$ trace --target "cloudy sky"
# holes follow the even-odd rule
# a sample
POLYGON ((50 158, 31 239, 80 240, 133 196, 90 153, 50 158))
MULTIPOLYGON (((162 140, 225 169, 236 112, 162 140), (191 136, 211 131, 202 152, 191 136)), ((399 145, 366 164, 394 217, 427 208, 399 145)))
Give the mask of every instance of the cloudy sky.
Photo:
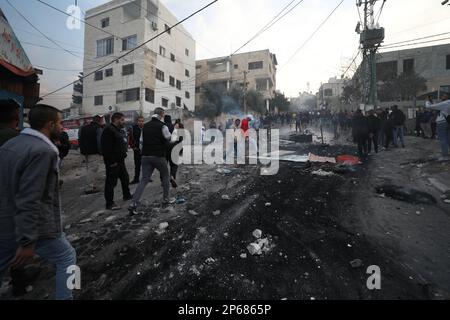
MULTIPOLYGON (((269 49, 277 56, 279 64, 277 79, 277 88, 289 96, 295 96, 309 88, 314 93, 322 83, 334 76, 340 77, 349 65, 357 51, 358 43, 358 36, 354 31, 359 18, 355 0, 345 0, 332 16, 305 46, 304 43, 342 0, 305 0, 285 17, 242 50, 247 51, 269 49)), ((9 0, 15 7, 38 29, 66 49, 72 51, 74 55, 69 54, 48 40, 32 27, 4 0, 0 0, 0 5, 24 47, 33 65, 44 70, 44 74, 41 78, 41 95, 74 80, 82 67, 84 28, 80 30, 70 30, 66 28, 66 17, 34 0, 9 0)), ((209 58, 228 55, 247 41, 263 27, 283 8, 293 0, 219 0, 216 4, 187 22, 185 26, 197 41, 197 59, 209 58)), ((450 23, 450 6, 441 6, 441 0, 387 0, 378 23, 386 29, 386 45, 448 32, 450 23)), ((180 20, 210 2, 210 0, 161 0, 180 20)), ((62 108, 70 106, 71 89, 67 89, 49 97, 46 101, 62 108)), ((109 0, 78 0, 78 5, 85 11, 109 0)), ((43 0, 63 11, 76 0, 43 0)), ((449 34, 414 42, 449 38, 449 34)), ((421 45, 425 46, 444 43, 450 43, 450 39, 421 45)), ((297 0, 290 7, 301 1, 297 0)))

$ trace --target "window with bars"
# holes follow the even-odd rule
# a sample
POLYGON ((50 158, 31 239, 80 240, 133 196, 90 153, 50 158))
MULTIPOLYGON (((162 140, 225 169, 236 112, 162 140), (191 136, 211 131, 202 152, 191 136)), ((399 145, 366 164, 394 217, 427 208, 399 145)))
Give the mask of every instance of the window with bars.
POLYGON ((258 62, 253 62, 249 63, 249 70, 263 69, 263 61, 256 61, 258 62))
POLYGON ((180 97, 176 97, 176 105, 177 107, 181 107, 181 101, 182 101, 180 97))
POLYGON ((125 76, 134 74, 134 64, 130 64, 122 66, 122 75, 125 76))
POLYGON ((185 94, 186 99, 190 99, 190 92, 186 91, 185 94))
POLYGON ((105 77, 112 77, 113 75, 113 70, 111 67, 110 69, 106 69, 105 72, 105 77))
POLYGON ((174 62, 176 61, 175 56, 174 54, 171 54, 171 61, 174 62))
POLYGON ((171 76, 170 75, 169 81, 169 85, 173 87, 175 87, 175 78, 171 76))
POLYGON ((190 77, 190 71, 186 69, 185 72, 186 77, 190 77))
POLYGON ((107 18, 105 18, 101 20, 101 27, 104 28, 108 27, 110 25, 110 21, 109 17, 107 18))
POLYGON ((140 89, 138 88, 134 88, 132 89, 116 91, 116 103, 121 103, 128 102, 139 101, 140 99, 140 89))
POLYGON ((99 106, 103 105, 103 96, 95 96, 94 99, 94 104, 95 106, 99 106))
POLYGON ((95 72, 94 76, 94 80, 96 81, 100 81, 103 80, 103 71, 99 71, 95 72))
POLYGON ((176 88, 179 90, 181 90, 181 82, 182 81, 178 80, 176 82, 176 88))
POLYGON ((169 100, 165 98, 162 98, 162 107, 167 108, 168 108, 168 106, 169 100))
POLYGON ((164 72, 158 69, 156 69, 156 79, 157 79, 163 82, 165 81, 165 76, 164 72))

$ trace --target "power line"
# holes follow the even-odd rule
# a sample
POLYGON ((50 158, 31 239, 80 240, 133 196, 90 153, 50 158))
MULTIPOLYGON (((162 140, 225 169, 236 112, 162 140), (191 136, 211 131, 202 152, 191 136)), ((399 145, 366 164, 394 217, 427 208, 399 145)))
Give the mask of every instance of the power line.
POLYGON ((332 11, 327 17, 318 27, 311 35, 295 52, 288 60, 280 69, 281 69, 291 62, 294 58, 306 45, 316 34, 331 17, 342 4, 344 1, 345 0, 341 0, 341 1, 332 11))
POLYGON ((83 59, 83 58, 66 49, 59 44, 55 41, 46 35, 40 30, 30 21, 8 0, 5 1, 16 11, 16 13, 19 15, 34 29, 47 39, 47 40, 51 42, 66 52, 75 57, 83 59))
POLYGON ((60 69, 56 68, 48 67, 37 65, 34 66, 38 68, 54 71, 69 72, 80 72, 83 70, 81 69, 74 70, 66 69, 60 69))
POLYGON ((293 7, 282 16, 279 19, 278 17, 283 14, 283 13, 289 6, 297 0, 293 0, 278 13, 274 18, 259 31, 249 40, 235 51, 235 52, 231 54, 231 56, 235 55, 238 52, 259 36, 270 28, 283 18, 285 16, 288 14, 299 5, 304 1, 302 0, 300 1, 293 7))
POLYGON ((398 42, 384 45, 382 46, 386 47, 409 42, 421 40, 427 39, 444 35, 450 34, 450 32, 446 32, 444 33, 443 33, 427 36, 419 38, 412 39, 398 42))
MULTIPOLYGON (((119 39, 122 39, 122 37, 118 36, 107 31, 103 29, 91 24, 87 22, 83 19, 80 19, 60 9, 45 2, 41 0, 35 0, 37 1, 44 5, 53 9, 67 16, 72 18, 89 26, 107 34, 111 36, 115 37, 119 39)), ((8 1, 10 0, 6 0, 8 1)))
POLYGON ((360 49, 358 47, 357 52, 355 56, 352 60, 348 67, 345 71, 342 76, 344 78, 349 70, 350 70, 351 66, 354 64, 360 53, 360 49))
MULTIPOLYGON (((220 0, 214 0, 208 4, 187 17, 177 23, 173 26, 160 33, 131 50, 119 57, 113 60, 99 68, 82 77, 82 79, 94 74, 98 71, 100 71, 104 68, 114 63, 114 62, 127 56, 133 52, 136 51, 141 48, 148 43, 168 32, 173 28, 174 28, 179 25, 211 6, 215 3, 219 1, 220 0)), ((62 90, 74 84, 77 81, 74 81, 43 96, 43 98, 50 95, 62 90)), ((40 2, 42 1, 40 0, 36 0, 40 2)))
POLYGON ((437 42, 441 41, 450 40, 450 37, 446 38, 432 40, 421 42, 411 43, 402 45, 392 46, 387 47, 385 46, 380 47, 383 49, 390 49, 402 47, 417 45, 422 44, 437 42))

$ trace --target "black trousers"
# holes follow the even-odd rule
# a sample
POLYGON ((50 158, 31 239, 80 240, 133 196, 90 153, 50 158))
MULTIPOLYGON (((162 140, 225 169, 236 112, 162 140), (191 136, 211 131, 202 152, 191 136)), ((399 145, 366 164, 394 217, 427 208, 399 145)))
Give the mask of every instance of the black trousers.
POLYGON ((131 198, 131 194, 129 188, 129 176, 124 161, 119 162, 121 163, 111 164, 105 164, 106 168, 105 194, 106 205, 110 206, 114 204, 114 190, 117 185, 118 180, 120 179, 121 184, 124 198, 131 198))
POLYGON ((140 150, 134 150, 134 156, 135 172, 134 181, 138 181, 140 180, 141 168, 142 157, 141 152, 140 150))
POLYGON ((374 133, 372 138, 369 137, 368 142, 368 153, 371 153, 372 149, 372 144, 373 144, 375 152, 378 153, 379 149, 379 145, 378 143, 379 139, 379 135, 378 133, 374 133))
POLYGON ((431 132, 432 130, 431 136, 432 138, 436 138, 437 130, 437 124, 436 122, 432 122, 431 125, 431 132))

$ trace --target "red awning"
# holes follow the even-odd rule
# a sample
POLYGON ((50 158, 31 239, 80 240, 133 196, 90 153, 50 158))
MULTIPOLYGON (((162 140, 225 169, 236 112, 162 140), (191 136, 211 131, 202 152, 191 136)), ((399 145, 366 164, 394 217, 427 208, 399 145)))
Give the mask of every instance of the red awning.
POLYGON ((0 59, 0 65, 1 65, 16 75, 22 77, 28 77, 33 75, 37 73, 36 72, 34 69, 34 68, 30 70, 23 70, 11 64, 4 60, 0 59))

